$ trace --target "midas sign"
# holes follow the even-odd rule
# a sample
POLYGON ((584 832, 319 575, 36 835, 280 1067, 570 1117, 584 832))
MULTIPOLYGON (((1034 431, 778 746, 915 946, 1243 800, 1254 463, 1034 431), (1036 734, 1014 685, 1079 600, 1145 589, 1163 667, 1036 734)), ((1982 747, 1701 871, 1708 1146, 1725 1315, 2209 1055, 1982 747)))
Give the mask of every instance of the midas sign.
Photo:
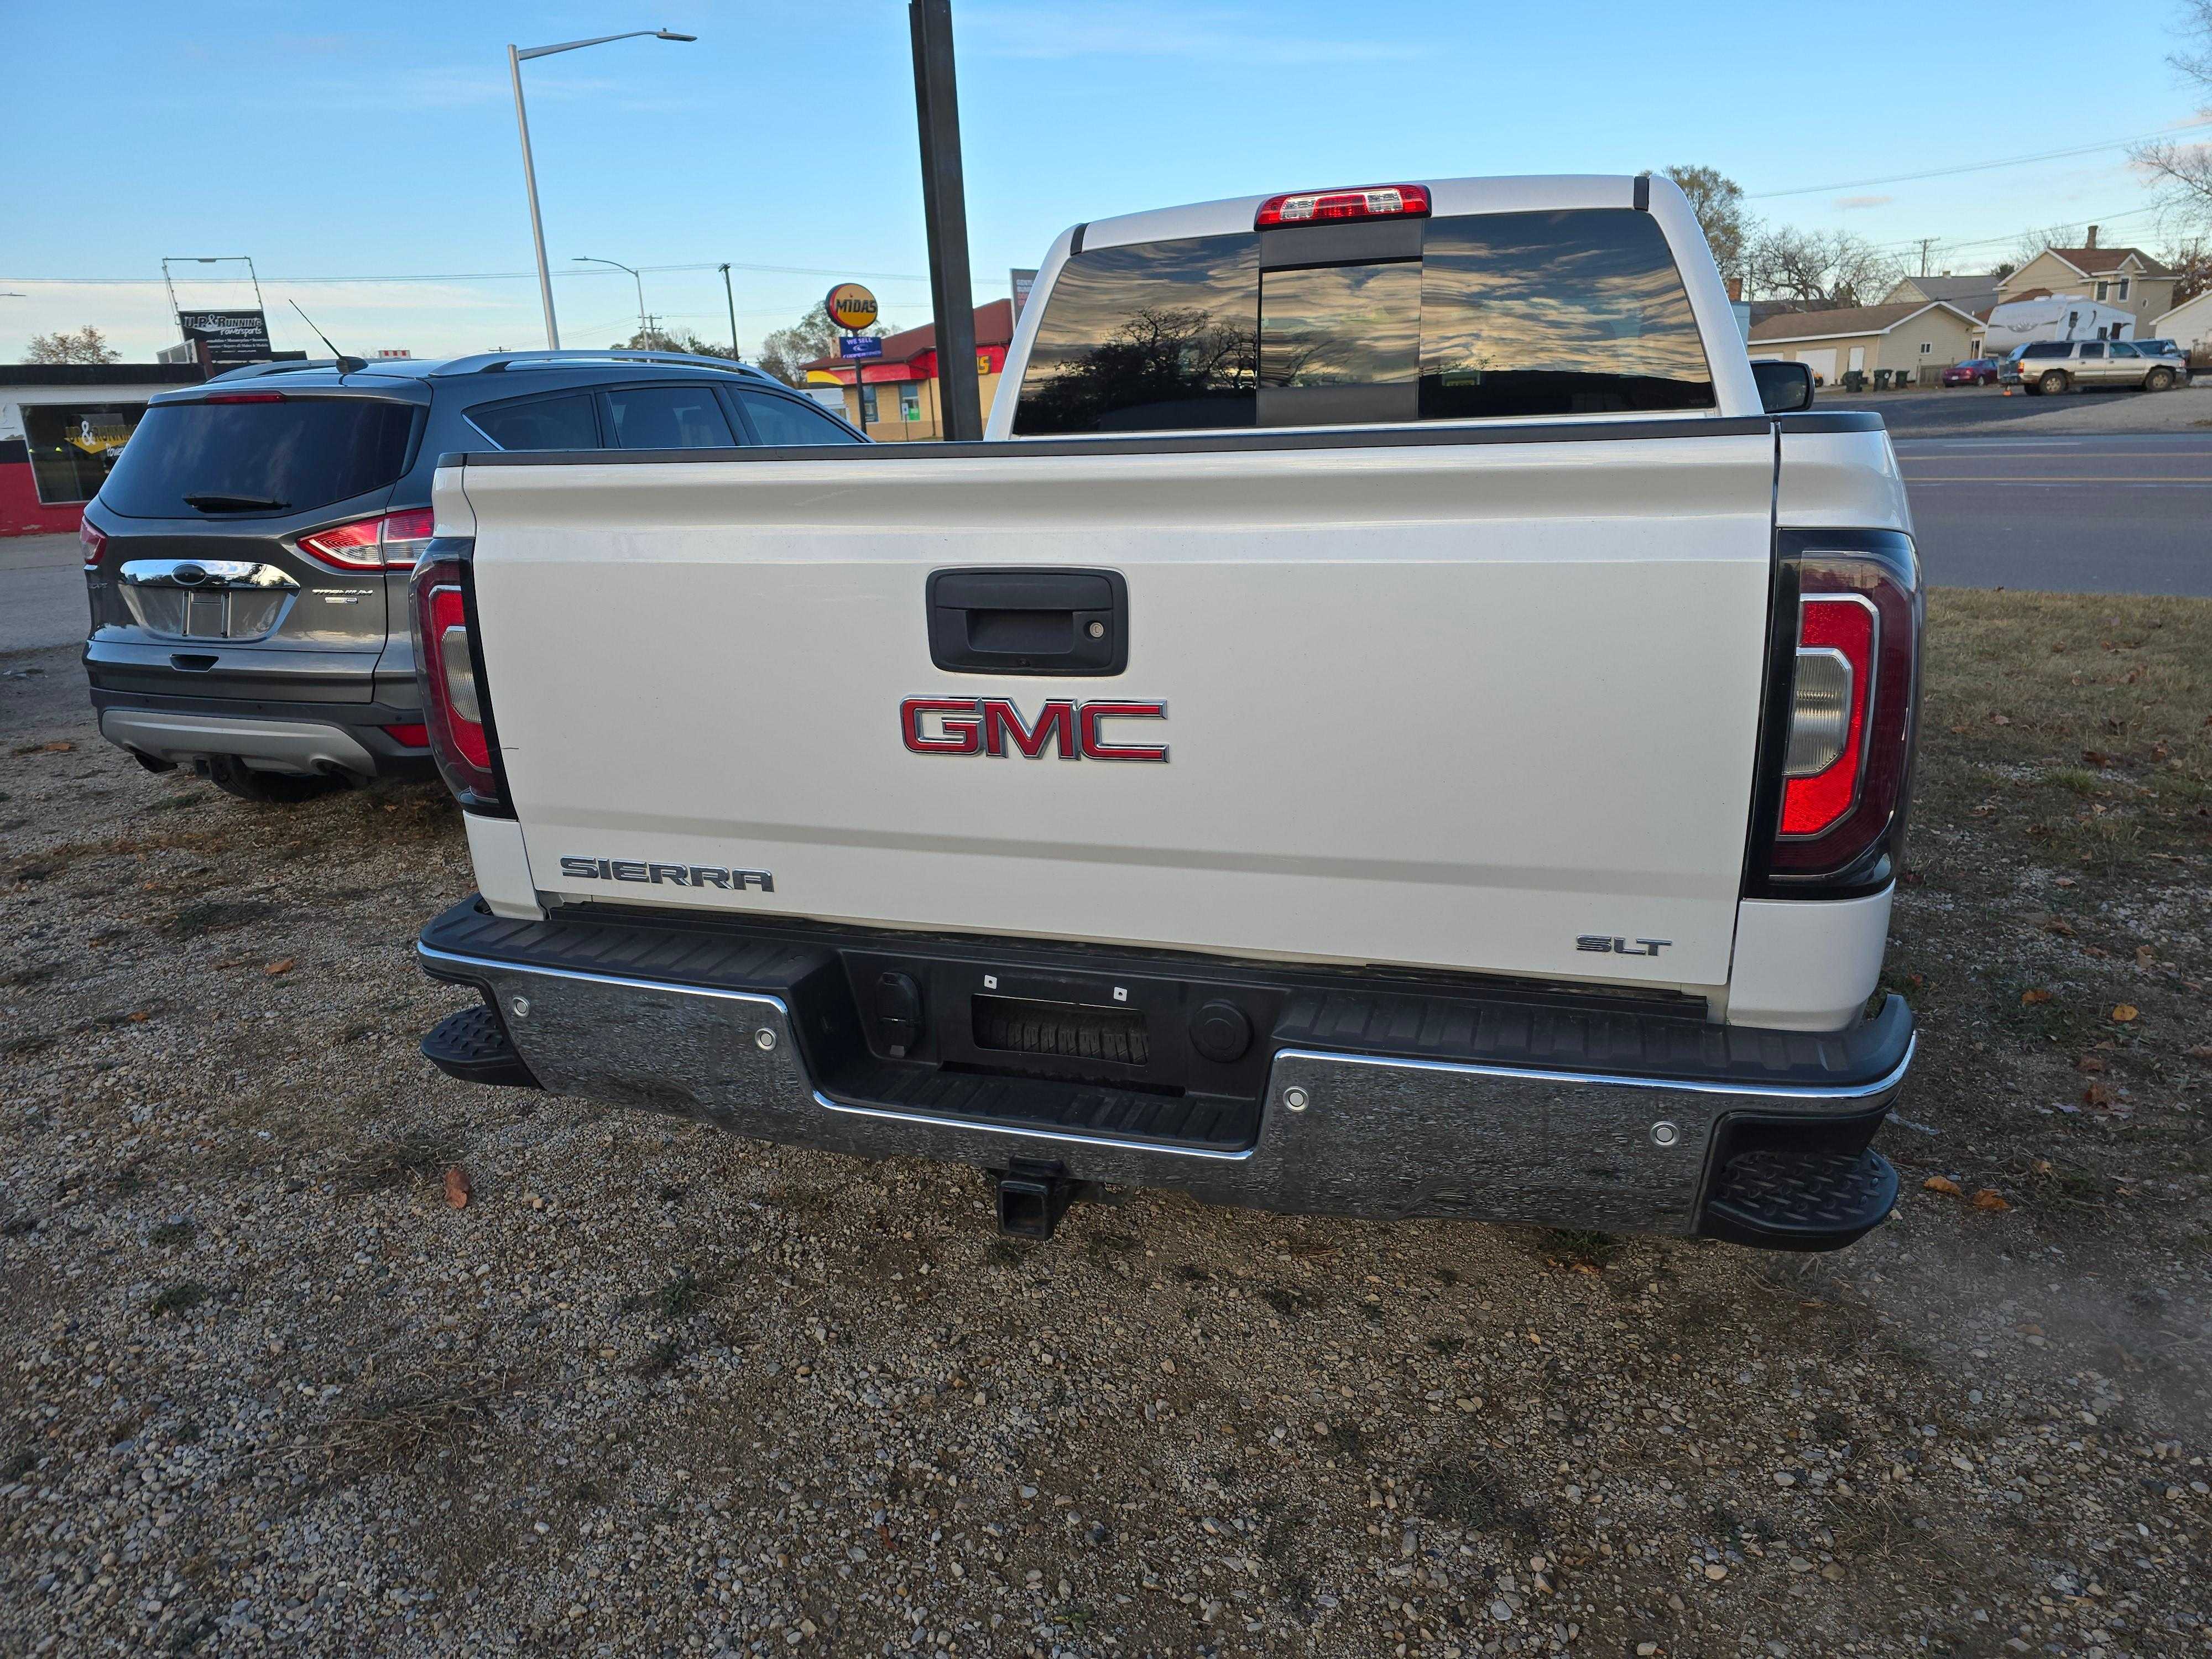
POLYGON ((847 283, 836 285, 829 293, 824 301, 825 313, 835 325, 843 330, 856 331, 865 329, 874 324, 878 317, 878 306, 875 296, 866 289, 856 283, 847 283))

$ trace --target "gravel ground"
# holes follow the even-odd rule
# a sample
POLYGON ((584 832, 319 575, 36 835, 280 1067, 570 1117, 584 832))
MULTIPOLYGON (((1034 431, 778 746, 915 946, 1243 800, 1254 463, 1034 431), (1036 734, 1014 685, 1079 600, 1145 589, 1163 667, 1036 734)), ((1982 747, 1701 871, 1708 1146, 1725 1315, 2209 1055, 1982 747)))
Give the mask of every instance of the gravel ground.
POLYGON ((1715 1245, 1432 1223, 1389 1225, 1207 1209, 1170 1193, 1078 1208, 1049 1246, 998 1241, 972 1173, 760 1147, 694 1125, 444 1079, 416 1055, 417 1036, 462 999, 410 965, 414 929, 470 884, 457 817, 434 787, 380 787, 289 808, 249 808, 186 778, 148 775, 96 738, 70 653, 0 657, 0 1650, 10 1654, 1762 1655, 2212 1652, 2207 1408, 2207 1081, 2205 836, 2124 878, 2059 855, 2014 856, 1981 807, 2008 786, 1938 672, 1923 761, 1929 872, 1904 903, 1894 966, 1932 1001, 1925 1064, 1885 1142, 1911 1176, 1896 1222, 1840 1256, 1789 1259, 1715 1245), (1995 946, 2071 901, 2074 933, 2032 931, 2058 1011, 2109 997, 2100 973, 2136 975, 2140 1013, 2112 1057, 2126 1111, 2061 1112, 2100 1030, 2005 1025, 2019 993, 1995 946))

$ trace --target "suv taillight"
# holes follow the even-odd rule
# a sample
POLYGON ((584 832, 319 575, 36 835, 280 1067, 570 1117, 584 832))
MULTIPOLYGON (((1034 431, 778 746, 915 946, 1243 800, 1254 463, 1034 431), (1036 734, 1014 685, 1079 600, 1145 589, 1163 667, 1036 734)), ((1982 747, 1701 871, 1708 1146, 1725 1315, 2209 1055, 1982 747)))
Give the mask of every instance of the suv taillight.
POLYGON ((443 780, 465 809, 505 817, 511 810, 507 804, 490 707, 475 628, 471 544, 462 539, 430 540, 410 581, 410 608, 416 682, 426 718, 429 746, 443 780))
POLYGON ((348 572, 408 569, 413 568, 433 533, 434 512, 427 508, 385 514, 347 523, 299 538, 299 548, 325 566, 348 572))
POLYGON ((1767 897, 1835 897, 1875 890, 1894 878, 1901 855, 1917 714, 1922 601, 1916 556, 1908 538, 1892 532, 1818 532, 1784 531, 1778 568, 1768 702, 1747 891, 1767 897))
POLYGON ((88 569, 97 566, 107 541, 108 537, 88 522, 81 520, 79 537, 83 566, 88 569))

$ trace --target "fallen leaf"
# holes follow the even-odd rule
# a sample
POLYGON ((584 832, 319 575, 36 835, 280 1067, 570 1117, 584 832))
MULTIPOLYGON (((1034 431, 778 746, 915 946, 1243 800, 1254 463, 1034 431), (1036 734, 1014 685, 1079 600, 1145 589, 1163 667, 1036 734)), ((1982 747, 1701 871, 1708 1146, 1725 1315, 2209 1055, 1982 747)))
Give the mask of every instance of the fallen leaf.
POLYGON ((2212 1044, 2193 1046, 2188 1052, 2190 1057, 2204 1061, 2212 1061, 2212 1044))
POLYGON ((2081 760, 2089 766, 2101 769, 2110 765, 2111 757, 2102 751, 2093 750, 2084 750, 2081 753, 2081 760))
POLYGON ((2069 876, 2063 876, 2056 878, 2054 884, 2057 887, 2064 888, 2071 888, 2078 884, 2077 879, 2069 876))
POLYGON ((1991 724, 2002 726, 2010 726, 2009 717, 2001 714, 1994 714, 1990 716, 1990 720, 1991 724))
POLYGON ((2066 937, 2075 937, 2076 931, 2071 924, 2061 917, 2052 916, 2044 921, 2043 926, 2046 931, 2066 937))
POLYGON ((1962 1190, 1957 1183, 1944 1176, 1934 1176, 1926 1179, 1923 1184, 1925 1190, 1949 1196, 1960 1196, 1962 1190))
POLYGON ((2147 945, 2139 946, 2136 949, 2135 955, 2138 966, 2147 969, 2155 965, 2155 954, 2154 947, 2147 945))
POLYGON ((1969 1201, 1972 1208, 1990 1212, 2000 1212, 2008 1210, 2011 1207, 2008 1202, 1994 1189, 1985 1188, 1976 1191, 1969 1201))
POLYGON ((2094 1074, 2102 1073, 2105 1069, 2105 1062, 2100 1057, 2092 1054, 2084 1054, 2077 1058, 2075 1063, 2076 1069, 2085 1073, 2094 1074))
POLYGON ((2033 988, 2022 993, 2020 1000, 2022 1006, 2036 1006, 2053 1000, 2054 994, 2050 990, 2042 988, 2033 988))
POLYGON ((447 1170, 444 1179, 444 1195, 448 1205, 457 1209, 465 1208, 472 1194, 472 1185, 467 1173, 459 1166, 452 1166, 447 1170))
POLYGON ((2100 1083, 2093 1083, 2086 1087, 2082 1095, 2083 1103, 2094 1108, 2108 1107, 2115 1098, 2112 1090, 2106 1085, 2100 1083))
POLYGON ((131 1012, 127 1017, 129 1023, 140 1024, 147 1022, 150 1017, 149 1012, 142 1011, 131 1012))
POLYGON ((289 972, 296 964, 296 957, 287 957, 268 963, 264 969, 265 975, 274 977, 289 972))
POLYGON ((76 746, 71 741, 52 741, 41 745, 38 752, 46 753, 62 753, 73 751, 76 746))
POLYGON ((2033 1172, 2039 1176, 2051 1176, 2054 1171, 2054 1167, 2050 1160, 2039 1158, 2032 1160, 2031 1168, 2033 1172))
POLYGON ((2112 1011, 2111 1017, 2115 1023, 2124 1024, 2131 1023, 2139 1018, 2139 1011, 2135 1006, 2124 1003, 2115 1006, 2112 1011))

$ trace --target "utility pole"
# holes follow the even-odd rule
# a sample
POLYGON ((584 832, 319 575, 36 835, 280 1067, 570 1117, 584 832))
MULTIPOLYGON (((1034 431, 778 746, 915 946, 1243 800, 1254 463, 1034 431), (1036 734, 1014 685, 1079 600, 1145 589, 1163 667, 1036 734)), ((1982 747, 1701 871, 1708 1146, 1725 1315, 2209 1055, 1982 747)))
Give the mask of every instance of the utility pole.
POLYGON ((950 0, 908 0, 923 192, 945 438, 956 441, 977 441, 982 434, 957 97, 950 0))
POLYGON ((1921 239, 1919 244, 1920 250, 1919 275, 1923 277, 1929 276, 1929 252, 1933 243, 1936 239, 1929 237, 1921 239))
POLYGON ((733 362, 742 362, 738 348, 737 325, 731 276, 732 265, 725 261, 719 268, 724 278, 731 332, 731 355, 733 362))

